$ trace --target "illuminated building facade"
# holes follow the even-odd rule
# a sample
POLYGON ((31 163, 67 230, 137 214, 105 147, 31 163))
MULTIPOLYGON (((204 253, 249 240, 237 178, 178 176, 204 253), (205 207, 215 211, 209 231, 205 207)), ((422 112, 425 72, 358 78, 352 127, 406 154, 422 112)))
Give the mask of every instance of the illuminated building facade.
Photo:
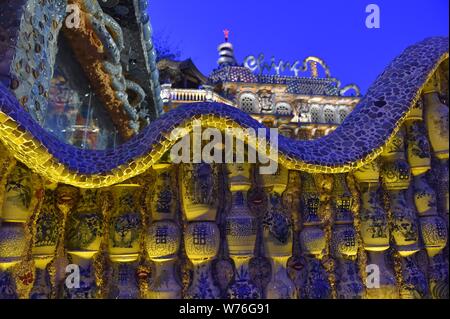
MULTIPOLYGON (((308 57, 301 63, 302 67, 292 76, 284 76, 279 68, 286 65, 284 61, 271 65, 265 64, 267 72, 252 70, 248 63, 238 64, 235 59, 233 46, 226 37, 226 41, 218 47, 219 54, 218 67, 208 78, 202 74, 195 66, 191 60, 180 62, 162 60, 158 64, 162 86, 162 97, 166 111, 183 104, 197 102, 217 102, 231 105, 240 109, 268 127, 275 127, 283 129, 294 137, 300 139, 314 139, 328 134, 339 126, 360 100, 360 91, 356 85, 349 85, 342 88, 339 80, 331 77, 329 68, 321 59, 314 57, 308 57), (323 69, 324 77, 319 77, 319 68, 323 69)), ((255 57, 249 56, 246 60, 258 61, 255 57)), ((284 70, 293 68, 288 66, 284 70)))
MULTIPOLYGON (((294 76, 257 72, 258 57, 248 57, 243 64, 237 63, 229 40, 219 46, 219 66, 207 77, 197 70, 192 61, 155 61, 147 0, 109 1, 83 0, 5 0, 0 8, 0 298, 105 298, 230 299, 383 298, 448 298, 448 142, 448 38, 432 37, 409 47, 381 73, 363 97, 355 85, 342 87, 323 61, 313 56, 293 65, 294 76), (260 174, 261 163, 174 163, 168 155, 175 144, 195 130, 195 121, 200 121, 203 129, 260 129, 274 126, 280 133, 277 150, 278 168, 275 174, 260 174)), ((238 138, 253 148, 268 148, 245 131, 238 138)))

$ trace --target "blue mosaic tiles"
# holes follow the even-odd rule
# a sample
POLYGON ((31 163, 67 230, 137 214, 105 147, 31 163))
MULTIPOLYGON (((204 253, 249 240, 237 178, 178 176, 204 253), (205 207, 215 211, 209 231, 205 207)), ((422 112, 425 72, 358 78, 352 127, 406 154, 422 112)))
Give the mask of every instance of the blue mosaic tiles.
MULTIPOLYGON (((433 37, 409 47, 386 68, 369 89, 367 93, 355 109, 333 133, 320 139, 311 141, 298 141, 280 136, 278 151, 293 161, 325 167, 336 167, 348 165, 361 160, 384 145, 389 137, 393 134, 405 117, 419 95, 422 86, 443 58, 448 56, 448 37, 433 37)), ((119 166, 150 152, 164 137, 162 132, 167 132, 199 115, 212 115, 235 121, 245 128, 264 128, 261 124, 239 109, 219 103, 201 103, 185 105, 165 114, 153 122, 138 135, 116 149, 104 151, 84 150, 62 143, 40 127, 22 107, 8 89, 1 85, 0 90, 1 111, 19 123, 21 127, 29 132, 46 147, 52 155, 71 170, 86 174, 106 173, 119 166)))

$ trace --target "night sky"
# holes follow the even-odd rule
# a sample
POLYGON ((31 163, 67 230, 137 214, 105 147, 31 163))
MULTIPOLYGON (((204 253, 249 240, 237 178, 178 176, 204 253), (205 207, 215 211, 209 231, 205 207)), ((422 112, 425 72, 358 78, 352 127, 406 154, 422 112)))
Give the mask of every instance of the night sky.
POLYGON ((217 45, 224 40, 222 31, 226 28, 231 29, 230 40, 234 45, 237 60, 241 64, 246 56, 264 53, 267 61, 273 56, 278 60, 292 61, 301 60, 311 55, 320 57, 329 65, 332 76, 340 79, 343 85, 354 83, 360 86, 363 93, 388 64, 394 58, 408 46, 429 36, 448 35, 449 15, 449 0, 443 0, 321 0, 308 1, 300 0, 150 0, 149 10, 155 34, 166 39, 182 53, 181 58, 191 58, 200 70, 207 75, 217 66, 217 45), (366 6, 372 3, 377 4, 381 11, 381 29, 366 29, 366 6))

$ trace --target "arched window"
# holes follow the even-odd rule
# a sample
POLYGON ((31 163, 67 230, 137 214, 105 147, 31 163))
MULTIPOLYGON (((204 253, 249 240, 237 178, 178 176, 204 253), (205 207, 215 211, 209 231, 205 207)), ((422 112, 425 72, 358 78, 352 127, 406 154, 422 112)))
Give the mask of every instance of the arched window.
POLYGON ((240 96, 240 107, 244 112, 251 113, 259 113, 258 104, 256 98, 253 94, 247 93, 240 96))
POLYGON ((321 111, 319 107, 317 106, 312 106, 310 110, 311 118, 311 122, 314 123, 320 123, 321 121, 321 111))
POLYGON ((275 110, 276 110, 276 114, 281 115, 288 115, 286 116, 292 115, 292 110, 291 106, 287 103, 283 102, 277 104, 275 110))
POLYGON ((348 110, 345 108, 340 108, 339 111, 339 120, 341 124, 347 116, 348 114, 348 110))
POLYGON ((336 120, 335 113, 334 109, 330 108, 325 108, 324 111, 324 119, 325 123, 329 124, 336 123, 336 120))

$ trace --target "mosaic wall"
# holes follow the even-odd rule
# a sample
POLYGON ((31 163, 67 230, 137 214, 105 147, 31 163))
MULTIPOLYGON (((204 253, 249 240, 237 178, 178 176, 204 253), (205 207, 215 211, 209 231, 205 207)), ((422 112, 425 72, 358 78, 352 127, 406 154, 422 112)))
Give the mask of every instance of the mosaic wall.
MULTIPOLYGON (((261 128, 265 127, 237 108, 218 103, 199 103, 182 106, 154 120, 138 134, 112 150, 84 150, 57 140, 36 121, 39 117, 28 101, 37 101, 39 93, 30 89, 25 104, 17 94, 23 85, 38 85, 41 74, 23 79, 2 71, 3 84, 9 78, 9 87, 0 85, 0 298, 175 298, 198 299, 224 298, 237 299, 278 298, 282 299, 367 298, 449 298, 448 249, 448 110, 445 84, 448 78, 448 38, 435 37, 427 39, 408 48, 385 69, 353 111, 333 133, 314 141, 297 141, 285 130, 279 141, 279 169, 275 175, 260 175, 257 166, 248 164, 171 164, 165 155, 178 138, 169 138, 174 128, 186 128, 184 134, 191 132, 194 120, 200 120, 206 128, 261 128)), ((15 55, 2 48, 1 55, 13 58, 30 52, 16 43, 15 55)), ((142 81, 146 92, 157 92, 156 87, 142 81)), ((149 39, 148 16, 143 15, 143 26, 148 25, 144 39, 149 39)), ((19 31, 31 27, 23 17, 19 31)), ((114 44, 105 48, 114 59, 114 44)), ((156 71, 150 67, 149 76, 156 82, 156 71)), ((256 140, 243 136, 251 146, 256 146, 256 140)), ((44 1, 48 7, 57 5, 57 1, 44 1)), ((9 11, 20 9, 7 1, 9 11)), ((146 1, 132 2, 145 9, 146 1)), ((54 44, 43 40, 47 49, 54 44)), ((40 33, 32 33, 39 43, 40 33)))
POLYGON ((14 58, 11 63, 10 72, 11 79, 10 83, 10 87, 21 104, 30 114, 34 119, 42 123, 43 117, 47 110, 47 99, 49 95, 50 80, 53 74, 53 67, 55 62, 57 47, 57 36, 62 25, 63 20, 66 15, 66 9, 67 1, 62 0, 60 1, 46 1, 40 5, 37 1, 28 1, 20 21, 20 27, 17 41, 15 45, 15 51, 14 58))
MULTIPOLYGON (((201 119, 204 125, 221 129, 233 127, 252 128, 256 129, 265 127, 244 113, 233 107, 217 103, 203 103, 187 105, 165 114, 146 127, 138 136, 112 150, 87 152, 55 140, 52 136, 42 129, 6 90, 2 88, 2 110, 0 120, 2 141, 12 150, 14 155, 32 169, 45 174, 52 180, 83 187, 108 186, 144 172, 159 160, 162 156, 176 141, 170 139, 170 134, 175 128, 185 127, 187 131, 191 131, 193 119, 201 119), (48 159, 43 162, 40 158, 48 159)), ((312 173, 345 173, 375 159, 381 152, 384 145, 399 131, 404 120, 417 104, 423 85, 448 55, 448 38, 430 38, 409 48, 395 60, 375 82, 366 95, 342 124, 331 134, 315 141, 297 141, 280 136, 279 143, 280 163, 290 169, 303 170, 312 173), (393 75, 397 80, 392 83, 393 75), (398 83, 405 83, 400 88, 398 83)))

